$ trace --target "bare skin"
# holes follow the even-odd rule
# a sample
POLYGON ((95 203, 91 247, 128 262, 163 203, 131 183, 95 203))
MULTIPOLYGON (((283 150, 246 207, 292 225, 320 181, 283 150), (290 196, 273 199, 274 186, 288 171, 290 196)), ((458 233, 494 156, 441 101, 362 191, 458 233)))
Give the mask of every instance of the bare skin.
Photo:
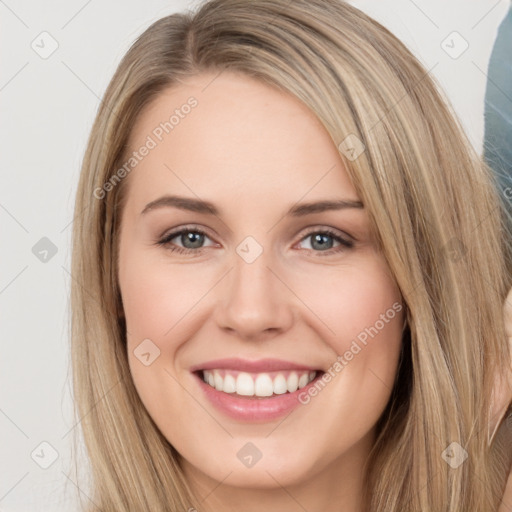
POLYGON ((363 465, 374 440, 374 426, 388 401, 397 368, 404 319, 400 293, 371 237, 365 208, 348 208, 294 217, 285 214, 294 204, 331 199, 359 201, 336 147, 317 119, 298 101, 246 77, 224 72, 212 82, 214 75, 203 75, 164 93, 143 113, 132 133, 131 147, 139 148, 163 118, 194 95, 199 105, 132 170, 122 224, 120 246, 120 282, 128 334, 128 350, 134 383, 148 411, 164 435, 181 454, 186 474, 202 500, 201 510, 238 511, 242 502, 245 512, 336 511, 357 512, 361 511, 363 465), (242 422, 226 416, 205 399, 189 367, 207 360, 235 356, 247 359, 278 358, 327 371, 364 329, 374 325, 394 305, 399 310, 387 314, 385 325, 309 403, 293 410, 287 417, 272 421, 242 422), (163 207, 140 214, 147 204, 167 193, 211 201, 221 210, 218 216, 163 207), (191 224, 207 232, 201 254, 170 252, 169 245, 185 246, 180 235, 165 247, 155 244, 164 235, 191 224), (144 338, 152 340, 162 353, 150 366, 144 366, 132 353, 144 338), (250 235, 264 251, 249 264, 235 250, 250 235), (249 442, 255 445, 263 457, 250 469, 242 464, 236 453, 249 442), (325 227, 354 244, 349 249, 335 238, 327 238, 330 249, 319 248, 312 233, 325 233, 325 227))
MULTIPOLYGON (((365 208, 349 208, 294 217, 286 214, 293 205, 330 199, 359 200, 335 145, 316 118, 299 102, 245 76, 224 72, 219 76, 203 74, 161 94, 134 126, 129 146, 139 149, 162 121, 194 95, 199 105, 158 142, 130 174, 127 201, 122 217, 119 278, 127 327, 130 368, 137 391, 155 423, 180 454, 185 472, 201 501, 201 511, 246 511, 289 512, 303 510, 361 512, 363 466, 374 439, 374 426, 387 403, 396 372, 404 317, 402 310, 396 313, 317 396, 276 421, 242 422, 229 417, 206 400, 190 367, 209 360, 234 356, 252 360, 274 357, 328 371, 364 329, 374 325, 393 305, 401 305, 401 297, 382 255, 376 249, 365 208), (216 216, 166 206, 142 212, 149 203, 168 194, 209 201, 220 209, 216 216), (185 248, 186 237, 177 235, 164 245, 156 243, 185 227, 187 235, 205 231, 202 249, 189 248, 187 253, 171 251, 171 247, 185 248), (134 350, 147 338, 161 351, 149 367, 134 356, 134 350), (245 467, 236 454, 249 442, 263 455, 254 467, 245 467), (237 251, 249 235, 264 252, 249 264, 237 251), (323 234, 333 247, 325 251, 314 244, 314 235, 323 234), (336 236, 354 245, 345 248, 336 236), (335 231, 335 236, 325 234, 325 228, 335 231)), ((496 408, 506 400, 507 390, 502 386, 496 408)))

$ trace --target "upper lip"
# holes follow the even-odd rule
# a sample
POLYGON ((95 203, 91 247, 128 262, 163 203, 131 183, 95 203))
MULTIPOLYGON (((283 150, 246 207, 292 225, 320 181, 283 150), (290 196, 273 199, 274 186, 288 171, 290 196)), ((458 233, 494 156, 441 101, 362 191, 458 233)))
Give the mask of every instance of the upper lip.
POLYGON ((191 367, 189 371, 193 372, 203 370, 224 369, 228 369, 255 373, 262 372, 267 372, 283 370, 298 370, 311 371, 318 370, 318 367, 313 367, 306 365, 291 362, 283 360, 266 358, 267 359, 252 360, 237 358, 225 358, 205 362, 191 367))

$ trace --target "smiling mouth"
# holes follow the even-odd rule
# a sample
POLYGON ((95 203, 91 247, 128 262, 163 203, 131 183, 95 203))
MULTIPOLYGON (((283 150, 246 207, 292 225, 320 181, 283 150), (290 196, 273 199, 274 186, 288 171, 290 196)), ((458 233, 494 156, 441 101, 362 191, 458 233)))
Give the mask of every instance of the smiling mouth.
POLYGON ((251 398, 255 399, 270 398, 292 393, 303 388, 325 372, 319 370, 313 371, 295 370, 252 373, 227 369, 213 369, 211 370, 200 370, 195 373, 207 384, 218 391, 242 398, 251 398))

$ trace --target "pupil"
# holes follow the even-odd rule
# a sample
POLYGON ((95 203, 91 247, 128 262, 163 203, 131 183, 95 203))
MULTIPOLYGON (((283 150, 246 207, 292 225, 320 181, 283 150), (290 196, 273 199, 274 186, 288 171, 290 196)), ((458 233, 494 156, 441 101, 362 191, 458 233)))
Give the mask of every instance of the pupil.
MULTIPOLYGON (((186 242, 182 244, 187 248, 198 248, 200 247, 203 241, 204 235, 203 235, 199 233, 192 232, 188 232, 185 236, 185 241, 190 242, 192 243, 192 247, 191 246, 187 246, 186 242)), ((182 241, 183 242, 183 238, 182 241)))
MULTIPOLYGON (((314 238, 312 246, 314 247, 314 246, 316 242, 320 242, 320 244, 319 248, 321 249, 325 249, 326 247, 325 240, 333 238, 329 235, 317 234, 312 238, 314 238)), ((332 247, 332 241, 331 244, 326 244, 330 246, 326 248, 328 249, 332 247)))

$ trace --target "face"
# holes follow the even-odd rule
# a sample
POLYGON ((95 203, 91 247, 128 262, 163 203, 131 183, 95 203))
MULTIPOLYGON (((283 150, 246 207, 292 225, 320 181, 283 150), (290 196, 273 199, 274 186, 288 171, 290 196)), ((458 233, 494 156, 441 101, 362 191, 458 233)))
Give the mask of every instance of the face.
POLYGON ((142 113, 131 134, 130 149, 137 152, 143 145, 150 148, 126 178, 127 194, 120 234, 119 280, 127 326, 127 349, 132 377, 142 402, 162 433, 181 455, 186 474, 197 481, 222 480, 233 487, 268 488, 297 485, 328 474, 331 479, 354 477, 373 443, 375 425, 390 397, 400 352, 403 317, 400 293, 371 235, 368 215, 348 176, 338 149, 315 116, 299 100, 243 75, 223 71, 220 75, 201 74, 163 93, 142 113), (165 123, 178 108, 171 130, 165 123))

